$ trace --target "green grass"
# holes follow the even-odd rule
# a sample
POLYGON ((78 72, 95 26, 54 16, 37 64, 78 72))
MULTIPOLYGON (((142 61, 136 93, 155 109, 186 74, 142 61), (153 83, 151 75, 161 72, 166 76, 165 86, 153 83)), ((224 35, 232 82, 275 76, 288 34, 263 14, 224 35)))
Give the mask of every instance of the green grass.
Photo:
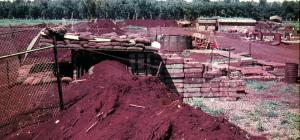
POLYGON ((225 110, 225 109, 222 108, 218 109, 214 109, 210 108, 204 104, 203 99, 204 98, 192 98, 190 99, 184 99, 184 102, 196 108, 198 108, 202 110, 202 111, 207 113, 213 116, 218 116, 222 114, 224 114, 225 110))
POLYGON ((246 83, 246 88, 251 89, 258 91, 261 91, 269 89, 275 82, 273 81, 269 81, 265 82, 263 81, 247 80, 246 83))
POLYGON ((296 85, 288 85, 284 87, 280 89, 279 88, 279 93, 299 93, 299 87, 298 89, 296 85))
MULTIPOLYGON (((10 26, 23 25, 35 25, 44 23, 49 24, 61 24, 62 22, 62 20, 61 19, 57 20, 59 19, 0 19, 0 26, 7 26, 12 25, 10 26)), ((72 22, 71 20, 67 20, 66 18, 66 24, 71 24, 72 22)), ((78 22, 76 21, 78 20, 74 20, 74 23, 78 22)))
POLYGON ((278 117, 278 113, 276 112, 279 108, 281 105, 277 102, 271 101, 267 101, 269 102, 264 102, 258 105, 255 109, 255 114, 259 116, 264 116, 270 118, 278 117))

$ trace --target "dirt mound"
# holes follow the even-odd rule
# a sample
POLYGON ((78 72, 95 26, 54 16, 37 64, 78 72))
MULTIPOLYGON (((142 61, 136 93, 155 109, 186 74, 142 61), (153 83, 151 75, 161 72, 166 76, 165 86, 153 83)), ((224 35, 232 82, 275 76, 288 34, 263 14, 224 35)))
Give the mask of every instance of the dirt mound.
POLYGON ((114 139, 136 139, 140 140, 153 139, 160 139, 164 140, 171 139, 184 139, 188 140, 199 139, 262 139, 264 138, 252 137, 246 132, 222 118, 212 117, 201 111, 184 104, 180 101, 178 96, 169 92, 164 85, 156 77, 134 77, 127 71, 125 66, 115 61, 103 61, 95 66, 92 75, 85 75, 86 81, 80 83, 69 85, 64 91, 65 95, 65 99, 68 103, 67 108, 59 115, 40 125, 31 126, 13 134, 5 139, 91 139, 99 139, 103 140, 114 139))

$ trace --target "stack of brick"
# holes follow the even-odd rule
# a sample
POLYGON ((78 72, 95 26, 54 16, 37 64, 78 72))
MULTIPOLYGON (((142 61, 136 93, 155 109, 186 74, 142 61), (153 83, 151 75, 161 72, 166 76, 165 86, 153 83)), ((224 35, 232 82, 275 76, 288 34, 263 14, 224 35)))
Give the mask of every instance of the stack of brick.
POLYGON ((222 78, 219 85, 220 85, 219 92, 221 93, 219 93, 220 95, 218 96, 229 97, 240 97, 241 94, 239 93, 245 93, 245 81, 240 79, 237 80, 233 79, 222 78))
POLYGON ((185 98, 196 97, 206 97, 227 98, 229 97, 234 100, 238 98, 245 93, 245 81, 240 79, 228 79, 227 77, 223 76, 224 77, 215 78, 211 80, 204 83, 200 84, 196 86, 192 86, 188 85, 185 84, 184 88, 187 89, 188 92, 184 92, 184 96, 185 98), (189 90, 190 86, 191 87, 198 87, 196 88, 198 89, 194 88, 194 90, 189 90), (189 92, 192 91, 194 92, 189 92))
POLYGON ((183 89, 184 85, 183 84, 184 80, 183 65, 183 58, 176 55, 170 55, 166 54, 162 57, 164 58, 165 68, 164 70, 163 77, 167 87, 172 91, 177 93, 181 94, 183 93, 183 89))
POLYGON ((186 61, 184 64, 184 77, 185 75, 184 84, 184 96, 189 95, 197 96, 201 96, 201 92, 200 90, 202 86, 205 82, 205 80, 203 77, 204 67, 205 69, 204 65, 198 62, 196 62, 186 61))

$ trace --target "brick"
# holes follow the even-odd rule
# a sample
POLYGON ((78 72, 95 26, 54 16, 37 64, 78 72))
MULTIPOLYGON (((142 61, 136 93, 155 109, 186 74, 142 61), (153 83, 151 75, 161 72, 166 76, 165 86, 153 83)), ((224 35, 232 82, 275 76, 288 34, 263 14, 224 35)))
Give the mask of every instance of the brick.
POLYGON ((169 69, 183 69, 183 64, 173 64, 169 65, 166 65, 166 68, 169 69))
POLYGON ((186 78, 202 78, 203 77, 203 73, 184 73, 186 78))
POLYGON ((204 68, 204 65, 198 62, 185 62, 184 65, 185 68, 204 68))
POLYGON ((184 86, 184 84, 182 83, 174 83, 174 86, 178 88, 183 88, 184 86))
POLYGON ((204 88, 219 88, 219 83, 203 83, 202 86, 204 88))
POLYGON ((185 78, 184 81, 185 84, 201 84, 205 82, 205 79, 201 78, 185 78))
POLYGON ((167 69, 167 71, 165 72, 170 73, 183 73, 183 69, 167 69))
POLYGON ((226 82, 221 82, 220 85, 220 87, 229 88, 230 87, 230 83, 226 82))
POLYGON ((237 88, 219 88, 220 92, 236 92, 237 90, 237 88))
POLYGON ((211 92, 215 93, 219 92, 219 88, 211 88, 211 92))
POLYGON ((183 64, 183 59, 167 59, 165 63, 166 65, 175 64, 183 64))
POLYGON ((245 86, 241 86, 237 87, 237 90, 235 91, 240 92, 245 92, 245 86))
POLYGON ((211 91, 211 89, 209 88, 201 88, 200 91, 202 93, 210 93, 211 91))
POLYGON ((184 88, 198 88, 202 87, 202 84, 184 84, 184 88))
POLYGON ((187 68, 189 69, 184 69, 184 72, 187 73, 202 73, 203 71, 203 69, 195 68, 187 68))
POLYGON ((182 93, 184 92, 182 88, 177 88, 175 89, 173 88, 168 89, 173 92, 182 93))
POLYGON ((184 78, 184 73, 170 73, 166 75, 165 76, 165 77, 178 78, 184 78))
POLYGON ((185 81, 182 79, 169 79, 171 78, 163 80, 166 82, 164 83, 183 83, 185 81))
POLYGON ((186 92, 200 92, 200 88, 184 88, 183 91, 186 92))
POLYGON ((201 97, 202 95, 202 93, 183 93, 183 97, 185 98, 194 97, 201 97))
POLYGON ((206 78, 211 79, 212 78, 221 77, 222 75, 222 73, 218 71, 206 71, 208 72, 204 72, 203 77, 206 78))
POLYGON ((202 96, 205 97, 214 97, 218 96, 214 93, 208 92, 206 93, 202 93, 202 96))
POLYGON ((219 91, 219 95, 224 97, 229 96, 229 93, 231 92, 223 91, 219 91))

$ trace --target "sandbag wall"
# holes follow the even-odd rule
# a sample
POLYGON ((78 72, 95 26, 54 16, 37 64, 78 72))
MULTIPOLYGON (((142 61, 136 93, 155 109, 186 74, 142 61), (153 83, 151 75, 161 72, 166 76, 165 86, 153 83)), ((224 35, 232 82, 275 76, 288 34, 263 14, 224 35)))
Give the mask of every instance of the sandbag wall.
POLYGON ((209 66, 205 65, 200 62, 197 62, 190 59, 185 59, 177 55, 171 54, 162 54, 163 62, 164 60, 165 67, 161 76, 167 87, 172 91, 180 94, 183 98, 202 97, 223 98, 236 100, 245 94, 245 81, 241 79, 230 79, 226 76, 223 76, 221 72, 217 70, 213 70, 209 69, 209 66))
MULTIPOLYGON (((64 38, 57 41, 57 46, 60 47, 75 48, 73 49, 80 48, 87 48, 94 49, 107 50, 132 51, 142 51, 146 50, 149 51, 153 51, 156 49, 151 47, 151 42, 149 39, 142 36, 137 35, 125 36, 119 36, 115 34, 111 34, 100 36, 96 36, 89 34, 85 33, 81 33, 73 34, 67 33, 64 38)), ((53 44, 53 40, 49 38, 46 36, 42 36, 40 39, 39 46, 42 47, 46 45, 53 44)))

